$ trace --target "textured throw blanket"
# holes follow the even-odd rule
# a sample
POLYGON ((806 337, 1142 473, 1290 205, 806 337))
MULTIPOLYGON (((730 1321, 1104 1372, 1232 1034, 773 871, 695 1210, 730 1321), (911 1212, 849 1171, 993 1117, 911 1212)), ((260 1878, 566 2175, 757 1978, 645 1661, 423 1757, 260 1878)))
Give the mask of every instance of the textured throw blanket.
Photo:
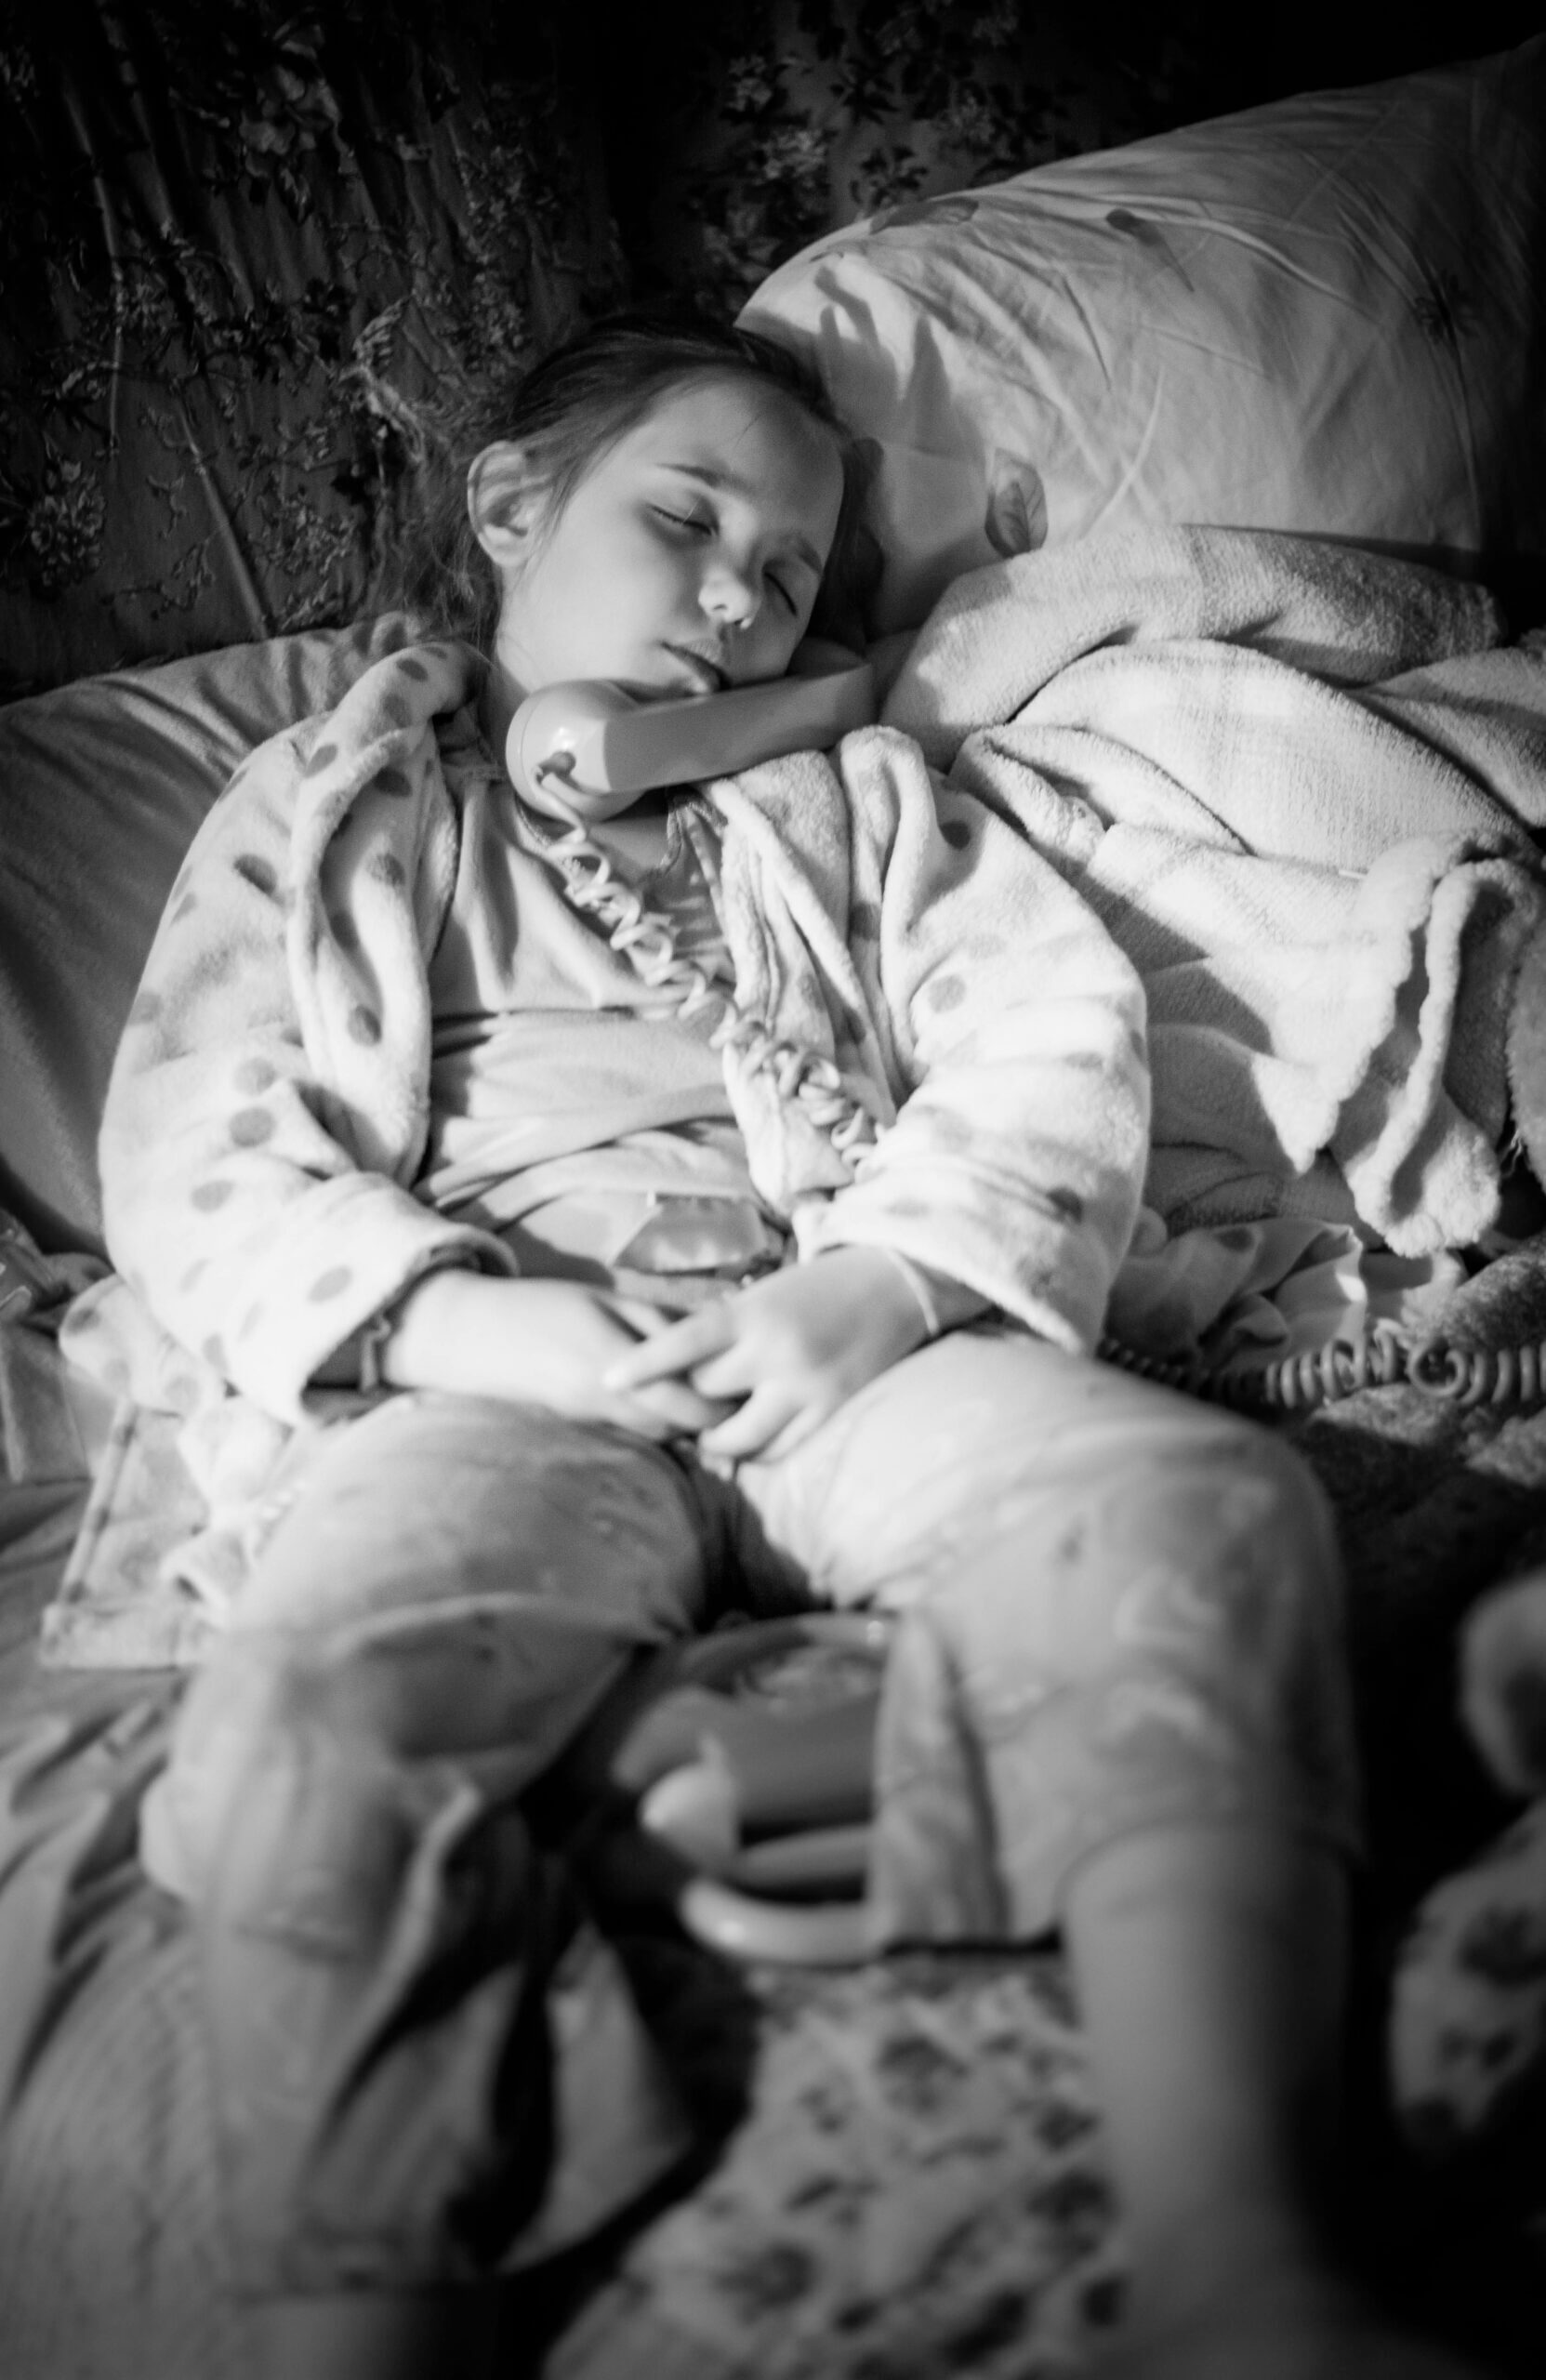
POLYGON ((1508 1033, 1522 956, 1545 906, 1532 830, 1546 825, 1546 656, 1503 643, 1503 623, 1485 589, 1326 543, 1265 533, 1177 529, 1101 539, 996 565, 958 581, 937 607, 893 682, 884 717, 917 739, 932 761, 1013 820, 1083 894, 1141 971, 1147 996, 1155 1103, 1146 1201, 1176 1232, 1288 1213, 1360 1223, 1405 1256, 1473 1243, 1494 1220, 1513 1066, 1517 1106, 1530 1108, 1546 1056, 1508 1033))

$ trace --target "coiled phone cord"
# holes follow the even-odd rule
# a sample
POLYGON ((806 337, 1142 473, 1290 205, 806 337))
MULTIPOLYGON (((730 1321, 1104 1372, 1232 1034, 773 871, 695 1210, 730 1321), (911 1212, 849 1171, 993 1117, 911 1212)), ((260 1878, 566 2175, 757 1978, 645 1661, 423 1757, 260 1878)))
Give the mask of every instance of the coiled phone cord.
MULTIPOLYGON (((1546 1396, 1546 1341, 1494 1349, 1461 1349, 1436 1338, 1410 1345, 1391 1327, 1377 1327, 1364 1342, 1337 1341, 1240 1372, 1198 1357, 1151 1357, 1108 1335, 1096 1347, 1099 1357, 1133 1374, 1240 1410, 1289 1414, 1341 1401, 1363 1389, 1407 1382, 1434 1398, 1467 1408, 1526 1406, 1546 1396)), ((734 1048, 754 1070, 768 1070, 781 1097, 799 1100, 809 1118, 843 1153, 877 1139, 875 1120, 846 1089, 831 1060, 775 1037, 695 961, 679 955, 670 920, 648 908, 636 889, 618 879, 608 857, 571 812, 571 825, 547 847, 559 865, 573 906, 594 917, 649 988, 674 995, 674 1013, 686 1018, 711 1002, 722 1011, 708 1038, 714 1049, 734 1048)))
POLYGON ((713 1002, 722 1011, 708 1038, 714 1050, 733 1049, 753 1071, 768 1071, 781 1098, 799 1101, 810 1120, 841 1154, 876 1140, 875 1120, 845 1087, 834 1063, 815 1051, 775 1037, 762 1022, 744 1010, 730 990, 716 982, 694 960, 679 955, 670 921, 646 906, 637 890, 617 878, 609 858, 576 820, 547 848, 562 870, 566 892, 573 905, 598 919, 614 948, 627 958, 647 987, 674 995, 674 1013, 684 1018, 713 1002))
POLYGON ((1362 1389, 1405 1382, 1434 1399, 1468 1408, 1525 1407, 1546 1397, 1546 1342, 1526 1342, 1500 1348, 1458 1348, 1438 1338, 1409 1345, 1393 1330, 1377 1329, 1367 1342, 1338 1342, 1271 1362, 1250 1371, 1233 1371, 1198 1358, 1151 1358, 1107 1336, 1096 1349, 1103 1359, 1141 1376, 1242 1410, 1302 1412, 1348 1397, 1362 1389))

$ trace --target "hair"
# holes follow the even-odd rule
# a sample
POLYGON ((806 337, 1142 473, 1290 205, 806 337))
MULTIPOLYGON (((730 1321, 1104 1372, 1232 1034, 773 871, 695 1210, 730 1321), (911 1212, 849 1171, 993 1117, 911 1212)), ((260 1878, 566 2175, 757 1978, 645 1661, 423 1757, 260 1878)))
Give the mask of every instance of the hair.
POLYGON ((468 469, 482 448, 504 439, 526 448, 543 483, 553 519, 584 476, 667 396, 702 377, 742 377, 781 390, 832 434, 843 467, 843 496, 834 540, 811 624, 813 631, 852 644, 863 642, 865 611, 876 577, 876 548, 860 519, 869 477, 868 449, 839 419, 815 370, 795 351, 762 335, 694 313, 656 309, 610 313, 549 350, 535 364, 480 387, 447 424, 445 434, 421 468, 426 495, 393 575, 390 600, 415 615, 426 634, 458 637, 486 654, 492 648, 501 603, 498 576, 469 522, 466 489, 468 469))

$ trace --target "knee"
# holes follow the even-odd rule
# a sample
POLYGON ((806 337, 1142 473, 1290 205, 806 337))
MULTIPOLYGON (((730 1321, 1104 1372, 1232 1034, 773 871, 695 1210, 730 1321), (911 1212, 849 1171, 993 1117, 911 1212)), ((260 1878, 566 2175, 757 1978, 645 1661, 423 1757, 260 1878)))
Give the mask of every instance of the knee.
POLYGON ((141 1829, 141 1861, 157 1883, 191 1899, 215 1881, 226 1892, 234 1843, 240 1837, 244 1858, 281 1860, 286 1829, 297 1846, 342 1857, 350 1833, 379 1842, 429 1824, 433 1811, 458 1798, 481 1805, 511 1801, 553 1760, 627 1664, 638 1636, 565 1622, 561 1609, 538 1627, 535 1610, 518 1604, 506 1612, 402 1610, 361 1625, 243 1629, 223 1636, 191 1686, 174 1729, 169 1763, 149 1799, 141 1829))
POLYGON ((1157 1519, 1170 1507, 1180 1507, 1183 1538, 1191 1538, 1195 1563, 1242 1580, 1270 1578, 1277 1596, 1333 1606, 1341 1599, 1341 1567, 1330 1507, 1314 1474, 1293 1448, 1264 1427, 1244 1420, 1210 1429, 1191 1452, 1181 1448, 1168 1469, 1168 1491, 1156 1507, 1157 1519))
POLYGON ((1269 1531, 1287 1567, 1325 1587, 1335 1586, 1341 1574, 1331 1507, 1313 1471, 1292 1448, 1266 1428, 1243 1420, 1221 1439, 1217 1452, 1210 1451, 1206 1468, 1220 1480, 1219 1522, 1225 1534, 1237 1530, 1250 1536, 1269 1531))
POLYGON ((1103 1477, 1088 1471, 1069 1488, 1044 1568, 1044 1589, 1057 1613, 1056 1648, 1077 1675, 1162 1674, 1270 1704, 1291 1679, 1296 1693, 1314 1677, 1332 1686, 1341 1660, 1341 1580, 1328 1507, 1315 1476, 1292 1449, 1260 1426, 1194 1406, 1171 1410, 1138 1442, 1108 1441, 1103 1477))
POLYGON ((337 1734, 338 1683, 336 1668, 325 1659, 323 1642, 299 1633, 255 1632, 223 1641, 191 1682, 174 1726, 166 1766, 145 1798, 140 1823, 140 1862, 154 1882, 182 1898, 199 1899, 218 1871, 239 1814, 251 1812, 255 1796, 300 1798, 296 1777, 309 1765, 309 1749, 337 1734))
POLYGON ((1188 1460, 1178 1460, 1139 1519, 1140 1536, 1117 1633, 1163 1660, 1168 1650, 1184 1673, 1214 1676, 1232 1700, 1257 1707, 1265 1724, 1309 1700, 1339 1708, 1345 1691, 1342 1575, 1330 1508, 1315 1476, 1294 1450, 1263 1428, 1244 1421, 1211 1435, 1188 1460))

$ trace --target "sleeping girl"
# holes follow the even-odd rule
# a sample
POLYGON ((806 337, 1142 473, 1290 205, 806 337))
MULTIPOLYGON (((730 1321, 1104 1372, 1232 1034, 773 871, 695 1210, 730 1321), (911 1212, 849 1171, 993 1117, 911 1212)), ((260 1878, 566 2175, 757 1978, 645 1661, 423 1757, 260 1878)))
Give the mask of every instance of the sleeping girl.
POLYGON ((878 1943, 1064 1935, 1076 1976, 1130 2257, 1131 2297, 1111 2370, 1191 2380, 1456 2373, 1447 2354, 1402 2335, 1340 2270, 1329 2194, 1349 1864, 1358 1838, 1331 1529, 1309 1476, 1266 1432, 1098 1364, 1090 1352, 1138 1212, 1149 1115, 1143 993, 1132 968, 1078 894, 986 804, 942 790, 907 736, 874 727, 821 754, 626 804, 518 800, 501 758, 517 706, 556 681, 607 678, 645 699, 780 677, 853 567, 858 469, 852 443, 799 365, 747 334, 628 317, 598 326, 529 373, 427 537, 413 592, 433 627, 245 763, 198 837, 167 908, 119 1055, 100 1148, 112 1261, 164 1327, 231 1385, 226 1413, 267 1415, 284 1448, 256 1499, 230 1620, 186 1692, 140 1836, 150 1874, 191 1906, 200 1940, 232 2268, 275 2380, 484 2370, 500 2260, 542 2199, 545 2121, 513 2088, 543 1978, 544 1888, 522 1800, 637 1652, 740 1612, 829 1606, 894 1614, 871 1894, 878 1943))

